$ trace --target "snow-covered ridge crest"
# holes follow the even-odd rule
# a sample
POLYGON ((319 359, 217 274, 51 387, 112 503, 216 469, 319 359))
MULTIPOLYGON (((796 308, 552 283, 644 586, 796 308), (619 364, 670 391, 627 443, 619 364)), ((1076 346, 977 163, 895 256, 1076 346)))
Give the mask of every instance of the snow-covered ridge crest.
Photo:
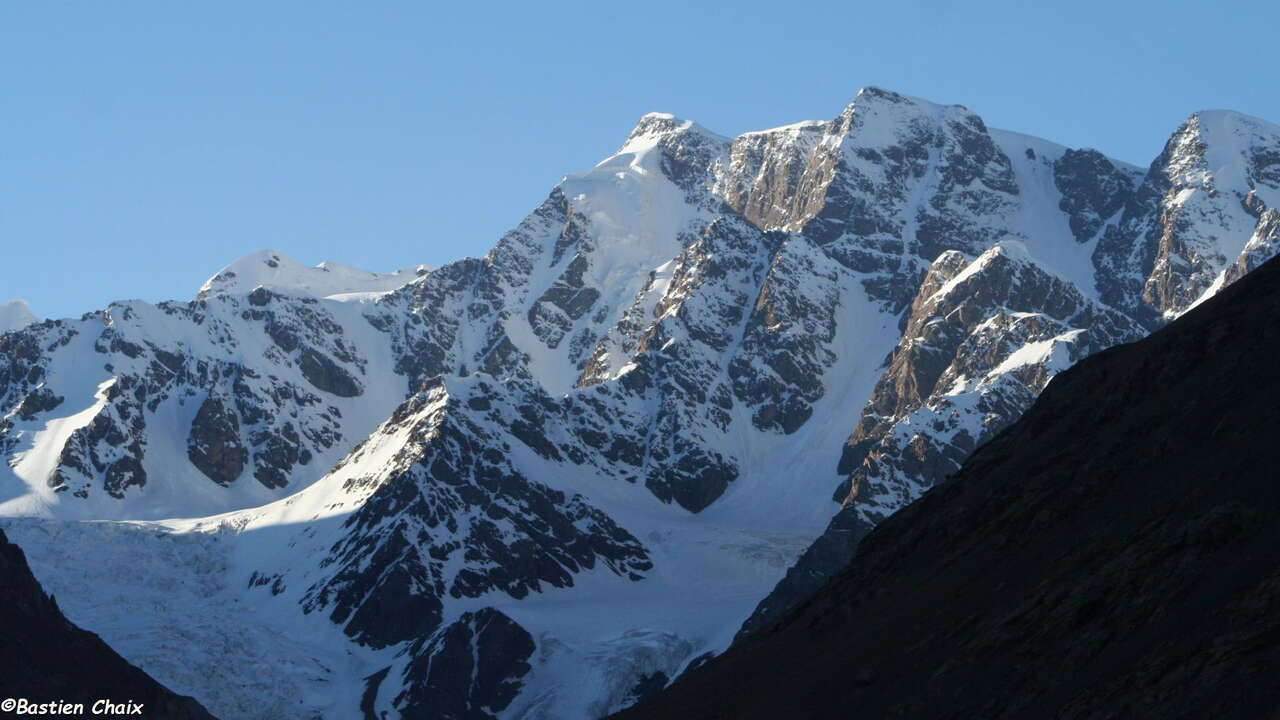
POLYGON ((719 135, 692 121, 682 119, 673 114, 661 112, 650 112, 641 117, 629 135, 620 152, 626 152, 628 146, 635 142, 680 133, 690 132, 726 142, 730 139, 719 135))
POLYGON ((350 299, 393 291, 429 272, 429 267, 421 265, 388 273, 376 273, 346 266, 335 262, 327 261, 311 267, 302 264, 278 251, 267 249, 252 253, 226 266, 203 284, 197 295, 198 300, 217 294, 247 294, 258 286, 285 293, 310 295, 319 298, 350 299))

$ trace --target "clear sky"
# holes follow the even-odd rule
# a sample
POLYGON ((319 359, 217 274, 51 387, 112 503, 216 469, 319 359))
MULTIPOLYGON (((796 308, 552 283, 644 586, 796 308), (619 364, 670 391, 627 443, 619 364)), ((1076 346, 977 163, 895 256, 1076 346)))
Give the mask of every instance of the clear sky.
POLYGON ((977 111, 990 125, 1102 151, 1145 167, 1180 121, 1197 108, 1230 108, 1280 122, 1275 31, 1280 25, 1280 3, 1134 2, 730 2, 300 2, 47 2, 0 4, 0 299, 26 298, 41 317, 77 315, 119 298, 190 299, 205 278, 243 254, 269 246, 310 264, 329 259, 378 271, 481 254, 541 201, 563 174, 583 171, 616 150, 640 115, 653 110, 672 112, 726 135, 838 114, 862 85, 874 85, 977 111))

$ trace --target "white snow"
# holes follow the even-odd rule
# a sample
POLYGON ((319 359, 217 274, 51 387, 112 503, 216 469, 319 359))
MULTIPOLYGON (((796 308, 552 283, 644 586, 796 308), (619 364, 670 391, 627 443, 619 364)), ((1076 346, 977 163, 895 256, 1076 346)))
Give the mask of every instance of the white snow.
POLYGON ((350 643, 325 616, 304 614, 264 592, 249 593, 235 548, 239 536, 216 527, 204 533, 166 523, 77 522, 0 518, 0 528, 23 549, 37 579, 53 595, 69 620, 100 635, 114 650, 177 693, 195 695, 214 715, 224 718, 276 718, 292 720, 349 716, 362 689, 362 678, 378 666, 377 659, 388 656, 350 643))
MULTIPOLYGON (((346 301, 319 300, 312 307, 322 308, 343 330, 343 336, 365 356, 364 393, 354 398, 327 396, 323 405, 304 408, 297 424, 303 425, 330 406, 340 410, 343 440, 320 452, 305 466, 296 466, 286 489, 268 489, 245 471, 237 481, 226 487, 211 482, 187 460, 187 433, 204 397, 177 393, 162 402, 146 424, 144 468, 148 476, 146 486, 130 488, 120 501, 99 490, 83 501, 66 492, 55 493, 47 482, 70 435, 90 422, 105 403, 104 394, 115 378, 100 362, 93 346, 105 320, 97 316, 67 322, 77 331, 67 347, 55 355, 41 382, 64 399, 53 419, 25 421, 13 416, 18 442, 9 462, 0 466, 0 516, 148 520, 215 515, 237 509, 257 507, 299 491, 325 474, 343 455, 372 432, 405 397, 405 379, 394 372, 395 361, 385 339, 364 317, 371 300, 346 301)), ((114 304, 108 308, 105 322, 128 336, 134 332, 159 337, 201 359, 237 362, 251 357, 278 376, 290 377, 297 387, 310 387, 296 367, 285 367, 273 359, 278 352, 267 335, 240 317, 241 305, 229 297, 215 296, 206 301, 206 321, 199 326, 142 301, 114 304), (235 343, 218 342, 223 328, 233 328, 235 343)), ((145 374, 148 359, 120 359, 114 369, 145 374)), ((246 382, 266 382, 265 377, 246 382)))
POLYGON ((744 133, 739 137, 748 137, 762 135, 770 135, 784 133, 793 133, 805 131, 809 131, 820 128, 826 125, 828 121, 818 120, 807 120, 772 128, 744 133))
MULTIPOLYGON (((1037 138, 1001 130, 990 130, 991 136, 1010 160, 1019 186, 1019 206, 1012 230, 1021 240, 1028 254, 1042 269, 1071 283, 1088 299, 1097 300, 1097 294, 1092 256, 1098 241, 1097 236, 1084 243, 1078 242, 1071 231, 1067 216, 1057 208, 1061 198, 1053 177, 1053 162, 1062 156, 1067 148, 1037 138), (1031 149, 1037 157, 1027 158, 1026 149, 1031 149)), ((1112 159, 1113 164, 1125 169, 1132 167, 1112 159)))
POLYGON ((357 269, 333 262, 323 262, 313 267, 308 267, 277 251, 267 249, 250 254, 228 265, 204 283, 197 296, 202 298, 217 294, 246 294, 259 286, 290 294, 302 294, 339 299, 361 299, 398 289, 429 271, 427 265, 386 273, 376 273, 357 269))
POLYGON ((1280 207, 1280 186, 1260 179, 1256 181, 1249 176, 1246 159, 1251 148, 1276 144, 1280 139, 1280 126, 1230 110, 1206 110, 1194 113, 1193 118, 1198 126, 1205 145, 1205 163, 1211 179, 1215 185, 1225 188, 1251 188, 1268 207, 1280 207))
MULTIPOLYGON (((590 245, 597 250, 588 254, 589 267, 583 278, 585 286, 601 292, 593 308, 605 308, 603 322, 595 320, 596 309, 576 322, 573 330, 590 323, 598 336, 617 323, 654 272, 656 278, 648 293, 653 304, 662 297, 674 265, 672 259, 683 249, 681 233, 694 227, 696 221, 707 214, 687 202, 683 191, 661 172, 661 142, 665 137, 691 132, 717 137, 692 123, 677 121, 673 116, 655 113, 645 117, 670 121, 672 127, 660 132, 633 134, 618 153, 606 159, 588 172, 566 176, 559 186, 570 204, 571 212, 586 217, 591 234, 590 245)), ((550 393, 562 396, 572 388, 580 374, 570 355, 571 343, 565 340, 554 350, 537 338, 527 320, 528 309, 540 296, 542 291, 529 293, 506 321, 505 330, 514 344, 530 355, 533 374, 550 393)), ((549 287, 574 259, 570 252, 553 266, 551 253, 544 252, 529 284, 539 289, 549 287)))
POLYGON ((1055 374, 1069 368, 1071 361, 1067 346, 1075 342, 1084 331, 1074 330, 1062 335, 1046 340, 1027 343, 1009 355, 987 375, 990 379, 1022 367, 1039 365, 1044 367, 1049 373, 1055 374))

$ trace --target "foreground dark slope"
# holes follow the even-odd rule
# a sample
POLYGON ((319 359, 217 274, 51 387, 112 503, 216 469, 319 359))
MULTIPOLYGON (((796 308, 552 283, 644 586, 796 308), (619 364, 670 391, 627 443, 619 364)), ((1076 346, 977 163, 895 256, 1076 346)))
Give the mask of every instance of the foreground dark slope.
MULTIPOLYGON (((143 705, 143 717, 176 720, 212 720, 212 716, 193 699, 176 695, 122 658, 96 635, 78 628, 65 618, 31 573, 22 550, 0 531, 0 698, 24 698, 34 703, 64 702, 85 704, 85 715, 92 714, 92 705, 101 698, 119 704, 130 700, 143 705)), ((12 716, 7 712, 0 712, 0 717, 12 716)))
POLYGON ((863 541, 852 563, 807 602, 619 718, 919 717, 924 718, 1083 717, 1280 717, 1280 496, 1274 452, 1280 429, 1280 266, 1273 260, 1168 327, 1143 341, 1103 351, 1057 377, 1021 420, 972 455, 953 478, 881 524, 863 541))

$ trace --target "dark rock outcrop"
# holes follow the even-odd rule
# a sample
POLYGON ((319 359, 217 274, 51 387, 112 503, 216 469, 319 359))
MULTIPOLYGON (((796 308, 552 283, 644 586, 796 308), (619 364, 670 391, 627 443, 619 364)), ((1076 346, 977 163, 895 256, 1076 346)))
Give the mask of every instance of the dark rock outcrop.
MULTIPOLYGON (((306 612, 327 608, 331 618, 361 643, 378 648, 434 634, 443 619, 443 598, 479 598, 496 591, 518 599, 548 587, 571 587, 576 573, 601 565, 620 576, 638 581, 653 566, 642 543, 580 495, 565 493, 529 479, 512 465, 509 448, 501 436, 460 412, 463 402, 448 395, 448 388, 440 381, 400 407, 383 432, 409 432, 410 441, 389 466, 369 468, 377 474, 350 480, 344 490, 369 495, 344 523, 344 538, 328 549, 326 577, 308 589, 304 602, 306 612), (464 560, 459 569, 453 558, 464 560)), ((476 386, 486 397, 501 398, 488 384, 476 386)), ((493 407, 489 412, 499 418, 512 409, 493 407)), ((360 463, 359 450, 347 462, 360 463)))
POLYGON ((55 409, 64 401, 63 397, 56 395, 47 388, 39 388, 29 394, 17 408, 17 416, 24 420, 34 419, 38 414, 55 409))
POLYGON ((240 441, 240 426, 236 414, 217 397, 210 395, 201 405, 192 424, 188 438, 188 457, 192 464, 213 481, 221 485, 227 485, 235 481, 242 473, 249 457, 248 451, 240 441))
POLYGON ((1096 150, 1067 150, 1053 165, 1055 184, 1062 196, 1059 207, 1068 214, 1070 228, 1077 241, 1083 243, 1088 242, 1098 233, 1104 222, 1121 209, 1132 195, 1134 183, 1133 179, 1096 150))
POLYGON ((299 362, 299 368, 306 380, 318 389, 340 397, 354 397, 363 393, 360 384, 344 369, 326 354, 308 346, 302 351, 299 362))
MULTIPOLYGON (((523 678, 531 668, 529 661, 535 649, 534 641, 526 631, 501 612, 487 608, 464 615, 429 638, 413 642, 401 654, 409 658, 403 672, 401 689, 389 703, 406 718, 454 718, 470 720, 491 720, 508 707, 519 691, 523 678)), ((386 675, 386 670, 369 678, 368 702, 365 709, 366 717, 373 717, 374 700, 386 675)))

